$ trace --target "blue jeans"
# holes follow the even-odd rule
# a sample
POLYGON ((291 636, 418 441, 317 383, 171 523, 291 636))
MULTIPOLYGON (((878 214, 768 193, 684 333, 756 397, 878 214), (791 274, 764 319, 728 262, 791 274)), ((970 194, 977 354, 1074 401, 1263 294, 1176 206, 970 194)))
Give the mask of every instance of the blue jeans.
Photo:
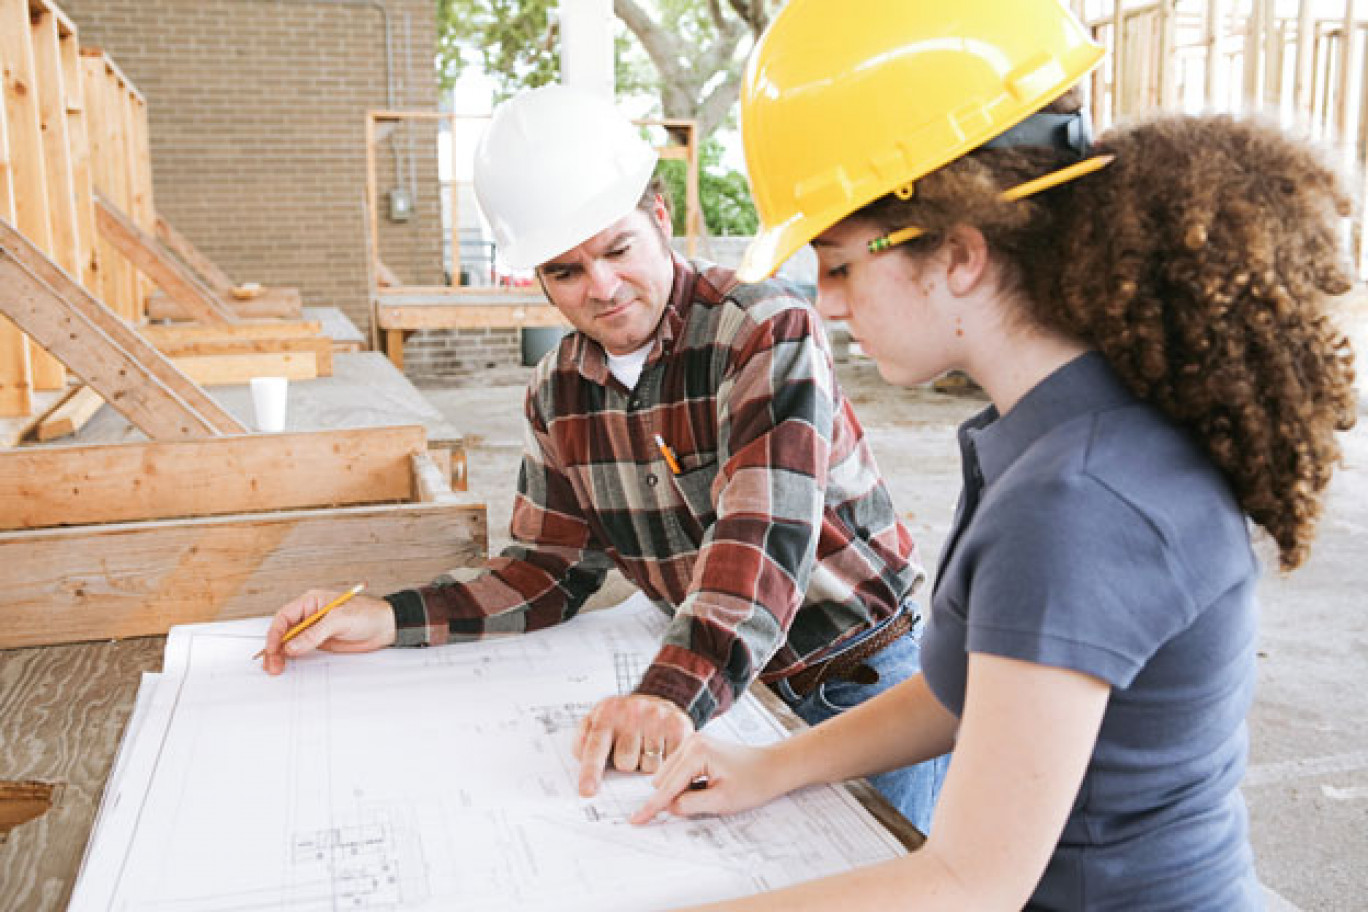
MULTIPOLYGON (((817 725, 869 699, 920 672, 920 642, 922 625, 918 624, 914 629, 868 659, 866 664, 878 671, 878 681, 872 684, 860 684, 843 680, 826 680, 804 698, 797 697, 785 680, 775 682, 774 689, 796 714, 811 725, 817 725)), ((869 781, 881 794, 924 834, 928 835, 934 806, 950 760, 948 754, 937 758, 870 777, 869 781)))

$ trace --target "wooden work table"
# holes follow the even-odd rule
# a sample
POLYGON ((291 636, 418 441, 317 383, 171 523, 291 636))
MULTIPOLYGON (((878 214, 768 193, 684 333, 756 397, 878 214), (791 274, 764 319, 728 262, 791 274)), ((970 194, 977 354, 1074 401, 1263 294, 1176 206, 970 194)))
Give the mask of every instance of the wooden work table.
POLYGON ((403 287, 378 291, 373 299, 375 325, 384 337, 384 349, 397 368, 403 368, 403 342, 408 333, 423 330, 483 328, 568 327, 568 323, 537 289, 500 289, 434 288, 403 287))
MULTIPOLYGON (((34 782, 55 786, 51 808, 34 819, 14 827, 0 843, 0 909, 56 910, 65 908, 73 888, 104 787, 135 700, 141 673, 160 671, 165 637, 0 651, 0 780, 34 782)), ((863 804, 908 848, 917 848, 924 839, 864 781, 848 785, 863 804)), ((765 686, 753 688, 764 704, 792 730, 805 725, 765 686)))

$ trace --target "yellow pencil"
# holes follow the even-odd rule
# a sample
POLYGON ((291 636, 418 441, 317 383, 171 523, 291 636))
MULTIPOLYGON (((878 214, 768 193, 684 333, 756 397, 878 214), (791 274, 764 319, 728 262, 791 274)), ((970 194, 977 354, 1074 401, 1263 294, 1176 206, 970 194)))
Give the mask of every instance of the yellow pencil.
MULTIPOLYGON (((331 611, 345 603, 365 588, 365 583, 359 583, 330 602, 313 614, 296 624, 285 633, 281 640, 282 645, 290 641, 300 633, 310 627, 331 611)), ((267 650, 264 648, 253 656, 253 660, 261 658, 267 650)))
POLYGON ((677 476, 681 474, 681 468, 673 452, 660 435, 656 433, 654 440, 672 474, 677 476))

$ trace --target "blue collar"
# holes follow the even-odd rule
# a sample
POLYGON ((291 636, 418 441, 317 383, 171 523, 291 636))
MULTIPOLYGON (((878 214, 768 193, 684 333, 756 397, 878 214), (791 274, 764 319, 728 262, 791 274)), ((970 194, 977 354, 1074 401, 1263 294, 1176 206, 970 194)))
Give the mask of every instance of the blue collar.
POLYGON ((965 422, 960 429, 961 445, 970 444, 976 456, 984 487, 1001 477, 1032 444, 1055 428, 1074 418, 1136 403, 1136 397, 1128 390, 1100 352, 1088 351, 1059 368, 1031 389, 1006 415, 1000 416, 993 405, 965 422))

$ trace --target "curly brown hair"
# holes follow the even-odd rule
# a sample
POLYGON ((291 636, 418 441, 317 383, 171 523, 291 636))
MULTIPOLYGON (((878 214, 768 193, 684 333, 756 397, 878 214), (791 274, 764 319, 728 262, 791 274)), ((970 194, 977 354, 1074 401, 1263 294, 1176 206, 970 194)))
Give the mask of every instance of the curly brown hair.
POLYGON ((1077 160, 1069 153, 1034 147, 979 150, 918 181, 912 199, 882 198, 854 214, 885 231, 916 224, 928 233, 904 246, 909 256, 922 257, 956 224, 972 225, 985 235, 1008 288, 1021 292, 1024 319, 1098 347, 1132 391, 1189 429, 1231 483, 1242 509, 1275 540, 1285 572, 1300 566, 1308 555, 1326 486, 1342 454, 1333 433, 1353 426, 1356 416, 1353 356, 1348 340, 1328 316, 1330 299, 1351 290, 1352 280, 1342 248, 1342 218, 1351 213, 1351 199, 1343 179, 1316 149, 1269 124, 1226 117, 1172 117, 1127 126, 1103 137, 1094 151, 1117 156, 1109 168, 1017 203, 1001 201, 1002 190, 1077 160))

